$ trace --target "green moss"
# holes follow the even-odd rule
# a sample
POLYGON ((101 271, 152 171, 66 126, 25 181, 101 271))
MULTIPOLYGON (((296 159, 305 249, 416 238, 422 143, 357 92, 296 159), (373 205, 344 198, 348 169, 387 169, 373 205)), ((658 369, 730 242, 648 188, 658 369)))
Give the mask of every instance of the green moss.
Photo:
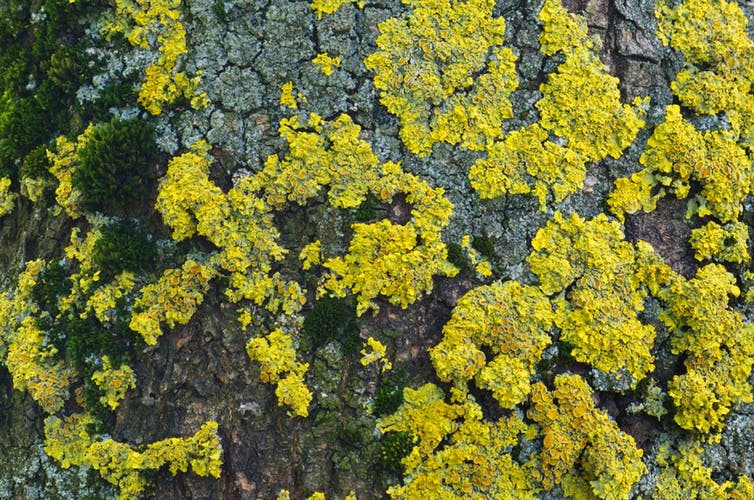
POLYGON ((400 461, 407 456, 411 451, 413 447, 413 439, 410 433, 404 431, 400 432, 395 432, 391 431, 386 433, 383 437, 381 442, 380 457, 381 464, 386 470, 397 473, 404 471, 400 461))
POLYGON ((136 273, 153 269, 157 255, 155 243, 136 221, 130 220, 120 220, 101 227, 102 234, 95 244, 92 260, 101 273, 100 279, 104 282, 108 281, 124 270, 136 273))
POLYGON ((157 154, 152 127, 143 121, 113 119, 111 122, 97 125, 89 141, 78 151, 76 168, 72 177, 72 185, 82 193, 82 205, 85 209, 109 212, 123 209, 143 199, 156 177, 152 164, 157 154))
POLYGON ((447 249, 447 260, 461 271, 465 271, 470 269, 470 263, 464 252, 462 246, 456 243, 450 243, 446 245, 447 249))
POLYGON ((217 18, 222 21, 226 20, 227 15, 225 11, 225 5, 223 0, 214 0, 212 8, 214 13, 217 18))
POLYGON ((357 207, 353 211, 353 217, 355 221, 364 223, 372 221, 378 217, 378 212, 383 208, 379 202, 372 194, 366 196, 365 200, 357 207))
POLYGON ((47 145, 39 145, 33 149, 25 156, 22 162, 19 173, 21 178, 29 178, 50 177, 49 171, 50 163, 46 153, 47 145))
POLYGON ((59 312, 59 300, 68 294, 72 285, 66 270, 58 260, 51 260, 45 267, 38 277, 35 285, 32 290, 31 295, 32 300, 39 306, 41 310, 47 312, 51 318, 55 318, 59 312))
POLYGON ((497 257, 493 241, 486 236, 482 235, 474 236, 472 243, 472 247, 480 253, 484 257, 488 259, 493 259, 497 257))
POLYGON ((337 341, 342 345, 345 352, 354 353, 358 351, 359 345, 359 331, 354 303, 344 299, 326 297, 315 302, 312 309, 305 317, 303 326, 304 332, 309 338, 314 346, 321 346, 331 341, 337 341))
POLYGON ((382 378, 378 386, 377 391, 373 399, 373 414, 378 417, 385 416, 394 413, 404 401, 403 394, 403 387, 405 384, 406 375, 404 369, 398 369, 382 378))

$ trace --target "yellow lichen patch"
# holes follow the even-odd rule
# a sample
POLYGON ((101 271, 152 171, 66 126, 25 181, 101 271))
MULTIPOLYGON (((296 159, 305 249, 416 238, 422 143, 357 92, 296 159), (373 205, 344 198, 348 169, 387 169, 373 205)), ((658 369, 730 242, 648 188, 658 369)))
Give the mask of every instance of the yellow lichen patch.
POLYGON ((304 204, 325 189, 331 205, 338 208, 354 208, 361 204, 370 193, 383 203, 390 203, 396 194, 405 193, 407 203, 412 204, 411 219, 403 226, 384 220, 369 224, 352 225, 354 235, 345 256, 325 259, 322 264, 329 272, 322 289, 341 297, 350 292, 358 297, 357 313, 361 314, 369 307, 376 309, 373 299, 379 295, 404 308, 432 289, 432 276, 437 275, 454 275, 457 271, 446 259, 447 252, 441 237, 441 229, 447 225, 452 209, 441 188, 434 188, 414 175, 405 173, 399 165, 391 162, 380 163, 370 144, 359 138, 360 128, 345 114, 328 123, 313 113, 305 126, 295 117, 281 121, 281 134, 289 143, 289 155, 281 160, 275 155, 269 157, 262 172, 251 181, 260 190, 269 206, 279 210, 287 203, 304 204))
POLYGON ((94 132, 94 125, 90 124, 83 133, 78 136, 75 142, 63 136, 56 138, 54 150, 47 150, 47 156, 50 163, 49 171, 59 182, 55 192, 57 204, 73 219, 79 218, 78 204, 82 194, 72 186, 72 180, 78 151, 87 144, 94 132))
POLYGON ((33 318, 27 315, 19 324, 14 334, 6 341, 9 345, 5 364, 12 377, 14 389, 28 391, 34 400, 38 402, 44 411, 48 413, 53 413, 61 409, 69 394, 69 379, 71 374, 62 361, 56 357, 57 349, 45 345, 42 332, 37 326, 33 318))
POLYGON ((583 186, 586 169, 586 159, 570 149, 547 140, 548 132, 537 123, 526 128, 511 132, 501 141, 497 141, 487 149, 487 157, 476 161, 470 168, 469 175, 472 187, 479 192, 481 199, 495 198, 507 194, 531 194, 537 198, 542 208, 546 205, 548 193, 552 193, 555 200, 559 202, 583 186))
POLYGON ((391 369, 392 365, 386 357, 387 349, 385 345, 372 337, 369 337, 360 352, 362 356, 360 362, 363 366, 367 366, 378 361, 382 365, 381 370, 383 372, 391 369))
POLYGON ((102 369, 95 371, 92 375, 92 380, 103 393, 103 396, 99 398, 101 403, 108 406, 114 411, 129 389, 135 389, 136 385, 136 380, 133 370, 128 365, 124 364, 117 368, 113 366, 108 356, 103 356, 102 361, 102 369))
POLYGON ((187 324, 203 301, 205 295, 209 288, 209 280, 215 275, 215 271, 210 267, 189 259, 180 268, 166 270, 157 282, 143 287, 139 296, 134 303, 129 328, 141 334, 148 345, 154 345, 162 332, 160 323, 165 323, 170 329, 177 324, 187 324))
POLYGON ((545 347, 551 343, 550 333, 554 320, 553 308, 546 296, 535 287, 521 285, 513 280, 479 287, 470 291, 459 300, 448 323, 443 327, 443 340, 429 351, 435 370, 441 380, 452 382, 463 391, 467 382, 474 379, 479 387, 491 390, 494 397, 503 408, 512 408, 526 398, 530 390, 530 379, 545 347), (482 349, 489 349, 493 357, 488 363, 482 349))
POLYGON ((0 217, 9 213, 12 211, 15 205, 15 201, 17 194, 10 191, 11 183, 11 179, 7 177, 0 178, 0 217))
POLYGON ((13 293, 0 293, 0 356, 11 376, 14 388, 27 391, 40 405, 45 412, 50 413, 60 410, 68 398, 71 372, 57 356, 57 348, 46 344, 42 331, 34 318, 39 313, 38 307, 31 298, 32 289, 37 282, 37 278, 44 268, 44 260, 34 260, 26 263, 26 268, 19 276, 16 289, 13 293))
POLYGON ((333 68, 339 68, 341 63, 341 58, 338 56, 333 57, 326 53, 321 53, 316 56, 312 61, 312 63, 318 66, 324 75, 331 76, 333 72, 333 68))
POLYGON ((573 345, 572 355, 579 361, 586 362, 603 371, 618 374, 625 370, 638 382, 654 367, 651 351, 654 342, 655 330, 638 319, 638 315, 644 308, 643 301, 647 292, 634 246, 625 241, 621 227, 617 222, 609 221, 604 213, 591 220, 585 220, 576 214, 567 219, 558 211, 546 226, 538 231, 532 241, 533 253, 527 258, 532 270, 539 278, 541 290, 549 295, 568 289, 565 300, 560 303, 556 324, 562 329, 561 340, 573 345))
POLYGON ((95 421, 88 413, 70 415, 62 420, 54 415, 45 419, 45 452, 60 463, 63 468, 86 465, 94 469, 107 481, 120 489, 118 498, 122 500, 138 497, 149 484, 142 473, 146 471, 155 471, 166 465, 173 476, 179 471, 185 472, 190 468, 197 475, 219 478, 222 461, 222 448, 217 434, 218 424, 212 420, 205 422, 193 436, 185 438, 170 438, 150 444, 139 451, 127 444, 90 435, 88 428, 95 421))
POLYGON ((307 270, 311 269, 312 266, 317 265, 321 263, 321 242, 318 240, 304 246, 299 254, 299 258, 302 263, 302 269, 307 270))
POLYGON ((568 148, 591 163, 609 156, 617 159, 644 125, 642 108, 649 101, 637 99, 632 107, 620 102, 619 80, 606 71, 591 40, 587 36, 585 19, 567 12, 559 0, 546 0, 538 17, 544 26, 540 41, 544 55, 563 53, 565 60, 540 88, 543 96, 536 105, 541 115, 540 125, 547 130, 568 140, 568 148))
POLYGON ((546 0, 538 16, 544 27, 539 39, 544 55, 562 54, 565 59, 540 87, 542 98, 535 104, 540 113, 540 120, 532 125, 512 132, 506 137, 486 146, 487 157, 476 161, 469 171, 470 182, 484 200, 508 194, 530 194, 536 197, 543 211, 549 194, 557 203, 583 186, 587 163, 599 161, 609 156, 618 158, 644 125, 642 119, 648 100, 637 99, 632 106, 621 103, 617 79, 608 73, 601 62, 593 40, 587 36, 586 24, 583 18, 567 12, 558 0, 546 0), (565 140, 557 142, 550 139, 550 134, 565 140))
POLYGON ((287 107, 291 109, 298 109, 298 104, 293 92, 293 83, 289 81, 285 83, 281 86, 281 94, 279 100, 280 104, 287 107))
POLYGON ((704 466, 701 455, 703 451, 702 445, 691 440, 685 440, 674 448, 669 442, 662 443, 659 447, 656 459, 657 464, 662 468, 654 488, 653 497, 659 500, 673 500, 681 498, 695 499, 734 498, 731 494, 735 487, 729 480, 719 484, 712 479, 712 469, 704 466))
POLYGON ((361 8, 365 4, 364 0, 312 0, 310 6, 314 11, 318 19, 321 19, 324 14, 328 15, 332 14, 342 7, 351 3, 357 3, 361 8))
POLYGON ((113 281, 98 288, 93 292, 87 302, 86 313, 94 312, 95 316, 100 322, 104 323, 108 322, 113 323, 115 319, 116 308, 118 301, 128 294, 135 287, 135 275, 130 272, 122 272, 112 280, 113 281))
POLYGON ((744 322, 743 316, 728 305, 729 296, 738 296, 740 292, 735 283, 735 278, 719 264, 710 264, 700 269, 695 277, 689 280, 677 275, 657 294, 666 307, 660 318, 673 334, 672 343, 673 353, 686 355, 685 366, 687 372, 675 376, 668 384, 668 392, 676 406, 675 422, 683 428, 703 433, 717 432, 723 429, 723 421, 733 404, 752 402, 752 389, 748 381, 754 361, 754 326, 744 322))
POLYGON ((156 61, 146 68, 145 79, 139 91, 138 101, 150 114, 159 115, 166 105, 170 104, 180 97, 185 97, 194 109, 200 109, 208 104, 207 94, 199 91, 201 70, 193 76, 187 76, 180 68, 182 56, 188 53, 185 28, 181 20, 181 0, 115 0, 115 12, 105 22, 103 30, 107 37, 121 32, 132 45, 145 49, 153 45, 157 47, 159 55, 156 61))
POLYGON ((457 405, 452 405, 445 402, 445 396, 442 390, 433 384, 425 384, 419 388, 415 390, 408 387, 403 390, 404 402, 396 413, 387 416, 378 422, 378 429, 383 433, 388 431, 407 432, 414 436, 416 444, 413 451, 405 461, 411 462, 420 456, 430 454, 440 443, 447 436, 457 429, 456 419, 462 415, 462 408, 457 405))
POLYGON ((688 198, 691 183, 698 183, 702 189, 689 203, 688 215, 713 216, 725 222, 737 219, 741 213, 743 200, 750 193, 754 175, 750 159, 744 148, 738 145, 736 136, 731 130, 699 132, 682 115, 678 105, 671 105, 666 108, 665 121, 655 129, 640 160, 644 169, 632 175, 631 179, 619 179, 616 183, 616 190, 610 195, 608 203, 616 214, 622 218, 624 213, 633 213, 640 209, 647 211, 654 209, 657 199, 667 192, 673 194, 678 198, 688 198), (652 195, 657 186, 660 191, 652 195))
POLYGON ((658 36, 663 43, 681 52, 685 59, 685 66, 670 87, 683 105, 701 114, 712 114, 746 108, 754 97, 749 93, 754 76, 754 45, 747 33, 747 20, 737 3, 723 0, 686 0, 673 6, 667 1, 658 2, 656 13, 658 20, 658 36))
POLYGON ((748 251, 749 229, 745 223, 737 221, 722 226, 711 220, 702 227, 692 230, 689 242, 695 251, 696 260, 712 259, 723 262, 742 263, 750 260, 750 256, 748 251))
POLYGON ((515 57, 511 50, 503 47, 505 24, 501 17, 492 18, 493 0, 404 0, 412 9, 411 13, 399 18, 388 19, 379 25, 378 50, 365 60, 365 67, 376 72, 373 85, 380 91, 381 103, 400 119, 400 136, 409 151, 420 156, 428 156, 435 142, 458 144, 473 150, 483 150, 491 139, 502 137, 502 122, 513 115, 509 96, 518 84, 515 68, 515 57))
POLYGON ((418 438, 418 442, 409 456, 402 461, 406 470, 404 485, 389 487, 388 494, 395 499, 438 498, 453 500, 500 498, 534 499, 537 488, 530 473, 511 458, 510 452, 513 446, 517 445, 521 434, 530 435, 532 429, 516 414, 491 422, 483 420, 480 406, 470 397, 457 404, 449 405, 442 401, 442 392, 435 386, 428 384, 415 391, 405 390, 406 401, 396 414, 380 421, 377 426, 383 431, 409 432, 418 438), (445 435, 443 446, 437 447, 438 439, 445 435))
POLYGON ((278 329, 276 329, 264 337, 253 338, 247 343, 246 348, 248 354, 251 359, 261 364, 260 380, 265 383, 277 384, 276 395, 280 406, 285 405, 291 407, 293 414, 304 417, 308 416, 308 409, 312 396, 303 379, 308 369, 308 363, 301 363, 296 360, 296 353, 291 336, 278 329))
POLYGON ((210 162, 207 143, 199 142, 190 151, 171 160, 165 177, 161 180, 156 205, 165 222, 173 231, 174 239, 185 239, 197 234, 205 237, 219 249, 210 262, 213 267, 226 270, 230 273, 230 286, 225 292, 232 302, 237 302, 243 299, 251 300, 258 305, 264 304, 270 311, 275 312, 282 308, 288 315, 298 311, 303 303, 304 297, 297 283, 285 280, 276 272, 271 272, 274 263, 282 260, 286 252, 277 242, 279 234, 273 222, 272 208, 263 198, 261 193, 263 181, 256 176, 244 178, 226 194, 208 178, 210 162))
POLYGON ((564 481, 564 492, 572 496, 580 493, 572 486, 579 485, 588 487, 586 494, 608 499, 627 498, 632 488, 647 470, 641 459, 642 451, 637 448, 632 437, 620 431, 616 424, 602 411, 595 408, 591 388, 579 375, 558 375, 554 380, 555 389, 550 393, 542 383, 534 384, 531 396, 531 408, 527 415, 539 424, 542 430, 543 444, 540 461, 544 488, 550 489, 572 472, 577 461, 582 465, 584 482, 564 481))

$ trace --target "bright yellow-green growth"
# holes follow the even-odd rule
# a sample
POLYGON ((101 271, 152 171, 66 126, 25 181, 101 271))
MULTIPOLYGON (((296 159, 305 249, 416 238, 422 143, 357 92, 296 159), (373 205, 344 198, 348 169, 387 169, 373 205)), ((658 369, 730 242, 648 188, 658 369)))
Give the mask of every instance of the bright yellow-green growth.
POLYGON ((166 465, 173 476, 179 471, 185 472, 190 468, 197 475, 219 478, 222 461, 222 449, 217 432, 217 423, 211 420, 204 423, 193 436, 185 438, 170 438, 150 444, 139 452, 128 444, 115 441, 109 438, 102 440, 89 434, 88 427, 95 422, 90 415, 83 413, 69 416, 62 420, 54 415, 45 419, 45 452, 60 463, 61 467, 67 469, 72 465, 79 466, 86 465, 92 467, 107 481, 120 489, 118 499, 123 500, 138 497, 148 485, 142 472, 155 471, 166 465))
POLYGON ((728 306, 729 296, 737 297, 740 292, 735 283, 735 278, 719 264, 710 264, 700 269, 694 278, 687 280, 676 274, 658 295, 667 307, 661 318, 673 335, 672 340, 673 353, 686 355, 685 373, 675 376, 668 384, 668 393, 674 401, 677 408, 675 422, 683 428, 703 433, 718 432, 723 429, 724 419, 734 404, 752 402, 752 388, 748 381, 754 361, 754 326, 744 322, 743 315, 728 306))
POLYGON ((367 366, 373 363, 378 362, 382 365, 380 370, 384 372, 391 369, 392 365, 386 357, 387 350, 386 346, 379 341, 370 336, 360 352, 362 356, 360 362, 363 366, 367 366))
POLYGON ((0 217, 9 213, 12 211, 15 205, 14 203, 17 195, 10 190, 11 184, 11 179, 7 177, 0 178, 0 217))
POLYGON ((696 260, 712 259, 724 262, 741 263, 749 261, 750 257, 748 249, 749 231, 748 225, 739 221, 735 221, 722 226, 713 221, 711 221, 701 227, 691 231, 690 243, 695 252, 696 260))
POLYGON ((103 30, 107 37, 121 32, 132 45, 145 49, 156 44, 159 55, 156 61, 147 67, 144 81, 139 91, 138 102, 149 112, 154 115, 160 114, 166 106, 172 103, 181 96, 186 98, 194 109, 199 109, 209 104, 206 93, 198 93, 201 71, 192 77, 179 70, 182 57, 188 53, 185 28, 181 20, 182 0, 115 0, 115 10, 105 24, 103 30))
POLYGON ((115 277, 113 281, 100 287, 95 290, 87 301, 87 308, 86 313, 94 312, 95 317, 102 323, 110 322, 114 323, 116 319, 116 312, 117 302, 129 293, 135 286, 135 274, 125 271, 115 277))
POLYGON ((436 275, 454 275, 457 271, 446 259, 447 252, 440 231, 447 225, 452 209, 441 188, 434 188, 414 175, 405 173, 398 163, 380 163, 370 144, 359 138, 360 128, 345 114, 328 123, 313 113, 304 125, 295 117, 281 121, 281 134, 288 142, 289 155, 283 159, 274 154, 267 159, 264 169, 253 179, 268 205, 277 210, 282 209, 286 203, 304 204, 324 192, 330 204, 338 208, 353 208, 359 206, 370 192, 382 203, 390 203, 397 194, 405 194, 406 200, 412 207, 410 220, 403 226, 384 220, 369 224, 353 224, 354 235, 344 256, 325 259, 322 264, 329 272, 322 289, 342 298, 349 292, 357 296, 359 315, 370 307, 377 310, 373 299, 380 295, 405 308, 433 288, 432 277, 436 275))
POLYGON ((80 216, 78 205, 82 194, 72 186, 72 181, 78 150, 85 146, 91 138, 94 131, 94 125, 90 123, 86 130, 73 141, 64 136, 60 136, 56 139, 54 150, 47 150, 47 155, 50 163, 49 172, 59 181, 55 192, 57 204, 74 220, 80 216))
POLYGON ((585 19, 565 11, 559 0, 546 0, 538 16, 544 27, 540 37, 541 50, 546 55, 562 54, 565 60, 540 88, 542 95, 536 106, 540 113, 540 121, 513 132, 487 146, 487 157, 474 163, 469 172, 471 183, 483 199, 493 198, 508 194, 530 194, 536 197, 544 210, 549 193, 557 203, 583 186, 587 163, 599 161, 609 156, 618 158, 644 125, 642 119, 648 100, 636 100, 633 107, 621 103, 617 79, 609 74, 600 60, 598 47, 588 35, 585 19), (550 139, 550 134, 565 140, 556 142, 550 139))
POLYGON ((26 267, 19 277, 17 287, 13 293, 0 293, 0 357, 9 371, 15 389, 29 392, 33 399, 38 402, 44 411, 50 413, 60 410, 69 395, 70 379, 72 375, 57 355, 57 349, 44 343, 43 333, 37 325, 34 315, 39 313, 37 305, 31 300, 31 291, 44 267, 42 259, 27 262, 26 267))
POLYGON ((307 270, 311 269, 312 266, 317 265, 321 263, 321 243, 319 239, 313 242, 304 246, 299 254, 299 258, 302 263, 302 269, 307 270))
POLYGON ((644 308, 643 301, 647 293, 634 246, 624 240, 621 225, 602 214, 590 220, 584 220, 577 213, 568 218, 557 212, 546 226, 538 231, 532 241, 533 252, 528 258, 531 269, 539 278, 542 291, 549 295, 568 290, 564 300, 558 299, 557 325, 562 329, 561 340, 573 345, 572 355, 579 361, 588 363, 602 371, 619 374, 625 370, 636 381, 641 380, 654 366, 651 352, 656 330, 650 325, 644 324, 637 318, 644 308))
POLYGON ((272 383, 277 385, 276 394, 279 406, 286 405, 292 408, 293 414, 304 417, 308 416, 308 409, 312 396, 304 382, 304 376, 308 369, 308 363, 301 363, 296 360, 296 353, 291 336, 278 329, 276 329, 264 337, 253 338, 247 343, 246 348, 249 357, 261 364, 260 380, 265 383, 272 383))
POLYGON ((743 474, 735 484, 730 481, 725 481, 719 485, 712 477, 712 469, 704 466, 701 455, 704 450, 700 444, 692 440, 685 440, 674 448, 669 442, 662 443, 659 447, 656 460, 661 469, 652 497, 658 500, 676 500, 681 499, 698 500, 718 498, 726 498, 734 500, 741 500, 754 498, 754 489, 750 480, 743 474))
POLYGON ((281 87, 281 94, 279 100, 280 104, 294 110, 298 108, 296 97, 294 96, 293 83, 291 81, 284 83, 281 87))
MULTIPOLYGON (((747 33, 747 20, 737 3, 724 0, 686 0, 673 7, 666 0, 658 1, 656 13, 658 20, 658 36, 663 43, 681 52, 685 59, 685 66, 670 87, 684 106, 700 114, 717 114, 724 111, 733 112, 732 118, 751 113, 754 97, 749 93, 754 76, 754 45, 747 33)), ((744 120, 751 126, 751 116, 744 120)))
POLYGON ((428 156, 435 142, 458 144, 473 150, 483 150, 492 139, 502 137, 502 122, 513 115, 509 96, 518 84, 515 68, 515 57, 510 49, 503 47, 505 23, 501 17, 492 18, 493 0, 402 0, 413 10, 400 18, 390 18, 379 25, 378 50, 365 60, 365 67, 376 72, 373 85, 379 90, 382 104, 400 119, 400 136, 409 151, 420 156, 428 156))
POLYGON ((104 394, 100 399, 101 404, 109 406, 114 411, 129 389, 135 389, 136 385, 136 380, 133 370, 128 365, 124 364, 117 368, 114 368, 108 356, 103 356, 102 360, 103 364, 102 369, 95 371, 92 375, 92 379, 104 394))
POLYGON ((339 68, 341 63, 341 58, 338 56, 333 57, 326 53, 319 53, 312 61, 312 63, 319 66, 323 74, 327 76, 331 76, 333 72, 333 68, 339 68))
POLYGON ((453 500, 500 498, 533 499, 536 489, 525 469, 515 462, 509 452, 518 443, 521 433, 533 438, 532 428, 526 425, 518 415, 502 418, 494 422, 484 420, 481 408, 472 398, 455 394, 455 404, 445 403, 443 391, 433 384, 426 384, 416 390, 404 388, 404 403, 396 413, 380 420, 377 427, 382 431, 408 432, 416 438, 412 451, 402 462, 406 472, 403 485, 389 487, 388 494, 395 499, 438 498, 453 500))
POLYGON ((647 470, 641 459, 642 451, 636 447, 634 439, 621 431, 605 412, 595 408, 591 388, 579 375, 558 375, 554 380, 555 389, 550 393, 542 383, 534 384, 531 396, 532 406, 527 415, 539 424, 542 430, 543 444, 540 461, 544 488, 550 489, 556 484, 563 483, 564 493, 577 498, 592 494, 597 498, 614 499, 627 498, 632 488, 647 470), (581 481, 573 481, 574 467, 579 461, 584 472, 580 476, 581 481), (579 490, 584 484, 590 489, 585 492, 579 490))
POLYGON ((473 289, 459 300, 448 323, 444 327, 442 341, 430 350, 430 355, 437 374, 442 381, 453 382, 456 387, 465 393, 468 381, 474 380, 478 387, 491 390, 494 397, 503 408, 512 408, 526 398, 530 390, 530 379, 545 347, 551 343, 550 334, 554 321, 552 306, 546 296, 536 287, 521 285, 513 280, 502 284, 498 282, 473 289), (489 349, 492 358, 487 360, 483 349, 489 349))
POLYGON ((310 6, 315 12, 318 19, 322 18, 323 14, 332 14, 345 5, 352 3, 357 3, 361 8, 365 4, 364 0, 312 0, 310 6))
POLYGON ((170 329, 177 324, 187 324, 203 301, 205 295, 209 288, 209 281, 215 274, 212 268, 189 259, 179 268, 166 270, 157 282, 143 287, 133 306, 134 311, 129 325, 131 329, 141 334, 148 345, 154 345, 163 332, 159 323, 165 323, 170 329))
POLYGON ((736 135, 730 130, 699 132, 682 115, 678 105, 671 105, 666 108, 665 121, 656 128, 647 143, 647 147, 639 160, 645 168, 629 177, 616 180, 616 189, 609 196, 608 203, 615 214, 622 219, 625 213, 634 213, 639 210, 650 211, 655 208, 657 200, 666 193, 674 194, 679 199, 688 197, 691 183, 698 183, 702 190, 689 201, 687 216, 695 215, 702 216, 712 215, 724 222, 733 221, 739 217, 744 199, 751 191, 754 178, 750 155, 738 144, 736 135))
MULTIPOLYGON (((640 160, 645 168, 628 178, 618 179, 608 202, 613 212, 620 218, 639 210, 652 211, 657 200, 668 192, 679 198, 688 198, 691 186, 698 184, 702 189, 689 201, 687 215, 712 216, 724 223, 734 222, 741 215, 744 198, 753 192, 754 182, 754 96, 750 93, 754 77, 754 44, 747 34, 747 20, 737 4, 723 0, 687 0, 674 5, 664 0, 657 4, 658 34, 661 41, 684 54, 685 65, 670 86, 682 107, 701 115, 725 115, 730 126, 701 132, 682 116, 680 106, 667 106, 665 122, 655 129, 640 160)), ((720 245, 713 226, 697 233, 693 242, 698 258, 709 258, 720 245)), ((744 258, 739 248, 731 251, 720 260, 744 258)))

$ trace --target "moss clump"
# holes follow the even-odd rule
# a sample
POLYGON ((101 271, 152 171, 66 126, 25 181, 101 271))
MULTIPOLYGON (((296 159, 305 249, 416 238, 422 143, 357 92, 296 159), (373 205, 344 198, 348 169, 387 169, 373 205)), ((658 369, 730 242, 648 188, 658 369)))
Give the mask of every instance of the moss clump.
POLYGON ((156 158, 156 151, 152 127, 142 121, 114 119, 110 122, 95 126, 90 139, 77 153, 77 165, 72 177, 73 187, 82 193, 82 207, 89 210, 112 211, 120 210, 141 199, 155 178, 155 174, 150 167, 150 163, 156 158))
POLYGON ((100 272, 100 280, 107 281, 123 271, 138 272, 148 270, 154 266, 156 258, 156 246, 148 234, 142 229, 138 223, 131 220, 120 220, 102 227, 101 236, 95 244, 92 260, 100 272))
POLYGON ((382 208, 378 200, 372 195, 367 195, 364 201, 357 207, 353 211, 353 218, 355 221, 364 223, 372 221, 378 217, 378 213, 382 208))
POLYGON ((404 401, 403 394, 403 387, 405 383, 406 374, 404 369, 400 369, 383 377, 378 386, 377 391, 373 399, 373 414, 378 417, 386 416, 395 412, 404 401))
POLYGON ((462 246, 456 243, 448 243, 447 246, 447 260, 461 271, 467 271, 470 267, 469 259, 466 256, 463 250, 462 246))
POLYGON ((413 447, 413 439, 410 433, 404 431, 398 432, 391 431, 386 433, 383 437, 381 443, 380 456, 380 460, 384 468, 389 471, 398 473, 402 472, 403 468, 401 464, 402 459, 409 455, 413 447))
POLYGON ((489 237, 482 235, 474 236, 472 243, 472 247, 480 253, 484 257, 488 259, 493 259, 497 257, 493 241, 489 237))
POLYGON ((309 338, 314 346, 321 346, 331 341, 338 341, 342 346, 345 352, 352 353, 358 351, 359 341, 359 328, 357 323, 355 306, 352 302, 344 299, 326 297, 316 301, 311 310, 305 317, 303 326, 304 332, 309 338))
POLYGON ((53 260, 46 265, 44 269, 39 275, 31 292, 31 298, 39 307, 42 311, 46 311, 51 318, 55 318, 59 312, 59 300, 67 295, 70 291, 72 283, 66 270, 59 261, 53 260))

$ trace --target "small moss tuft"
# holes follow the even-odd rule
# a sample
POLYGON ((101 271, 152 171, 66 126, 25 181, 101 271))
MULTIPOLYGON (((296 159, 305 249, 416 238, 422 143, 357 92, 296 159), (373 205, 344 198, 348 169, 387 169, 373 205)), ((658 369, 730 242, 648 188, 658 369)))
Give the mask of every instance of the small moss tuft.
POLYGON ((109 212, 123 209, 141 199, 156 177, 150 166, 157 153, 152 127, 143 121, 114 119, 108 123, 100 124, 94 127, 91 138, 87 142, 77 153, 77 165, 72 177, 73 187, 82 193, 82 205, 85 209, 109 212))
POLYGON ((309 337, 314 346, 321 346, 333 340, 338 341, 346 353, 353 353, 357 351, 360 344, 359 339, 359 331, 354 303, 343 299, 326 297, 316 301, 311 311, 306 315, 303 326, 305 334, 309 337))
POLYGON ((382 465, 386 470, 397 473, 401 473, 403 469, 401 462, 403 458, 409 455, 413 447, 413 439, 410 433, 404 431, 398 432, 391 431, 386 433, 383 437, 381 442, 380 457, 382 465))

